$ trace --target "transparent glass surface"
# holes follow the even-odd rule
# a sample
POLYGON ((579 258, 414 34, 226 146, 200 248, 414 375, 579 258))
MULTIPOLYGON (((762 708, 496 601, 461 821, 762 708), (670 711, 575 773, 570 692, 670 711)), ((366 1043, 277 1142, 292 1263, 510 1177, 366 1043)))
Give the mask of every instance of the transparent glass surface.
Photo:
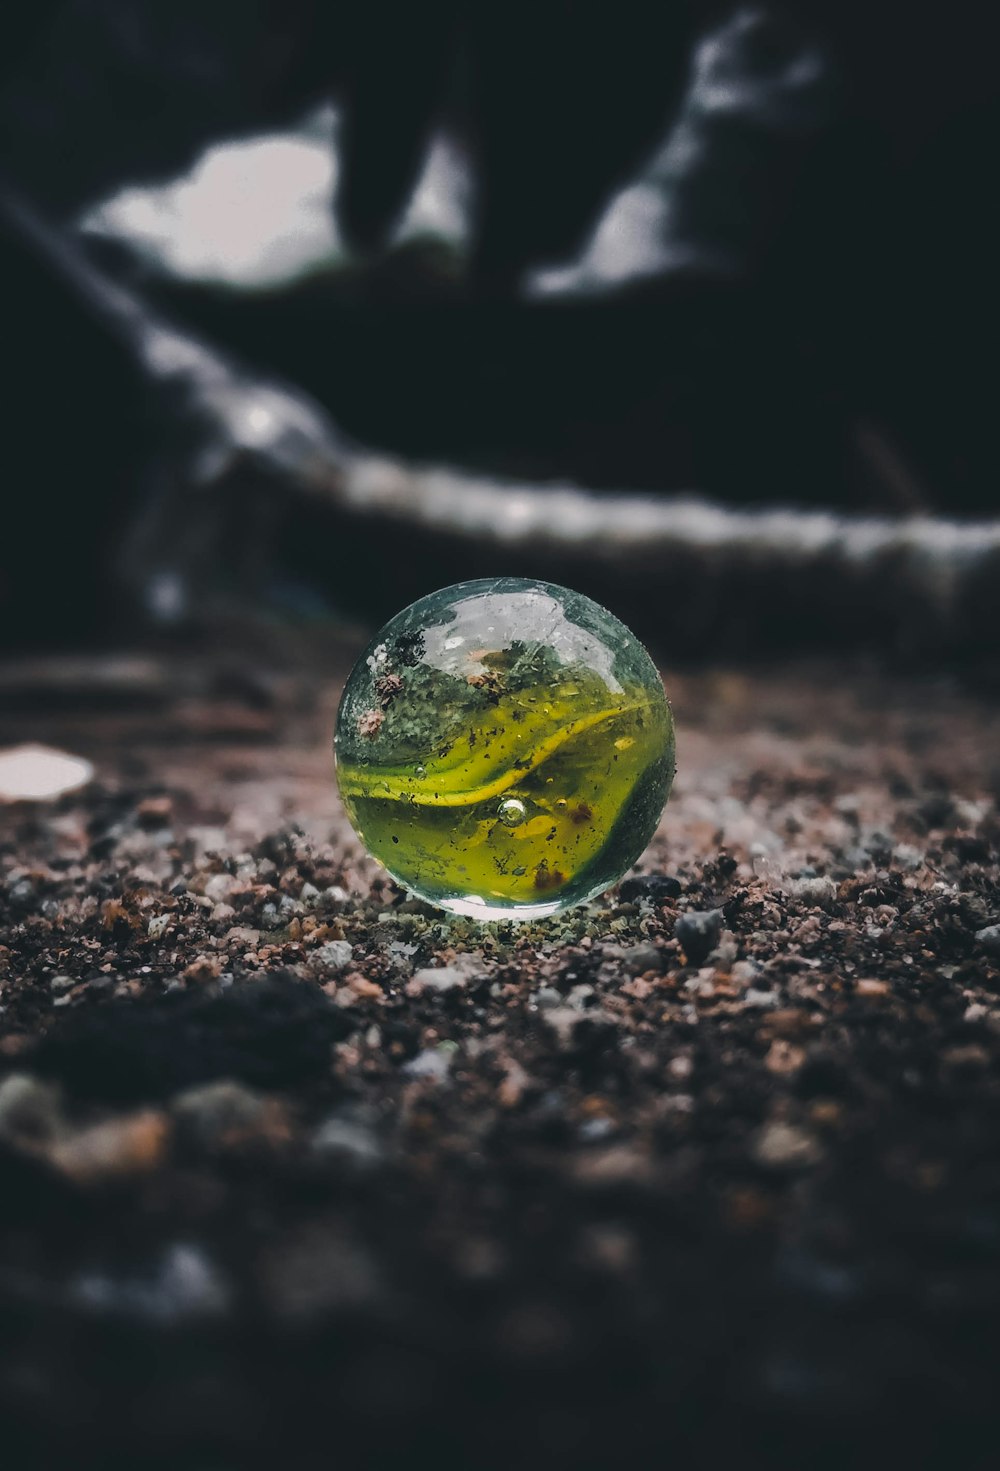
POLYGON ((451 912, 486 919, 539 917, 579 903, 605 890, 626 872, 650 841, 670 790, 675 766, 673 721, 658 672, 641 643, 617 618, 589 598, 551 584, 507 577, 462 583, 431 594, 403 610, 382 629, 348 678, 338 715, 335 745, 338 782, 349 817, 366 847, 407 890, 451 912))

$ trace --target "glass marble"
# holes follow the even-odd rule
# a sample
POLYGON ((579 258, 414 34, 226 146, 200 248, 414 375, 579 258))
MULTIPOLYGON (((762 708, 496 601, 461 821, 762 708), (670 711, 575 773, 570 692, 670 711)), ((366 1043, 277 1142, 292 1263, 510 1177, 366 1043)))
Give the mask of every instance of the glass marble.
POLYGON ((366 848, 406 890, 450 912, 484 919, 537 918, 582 902, 614 884, 642 853, 657 825, 672 782, 675 766, 673 721, 658 672, 641 643, 616 617, 584 595, 547 583, 507 577, 462 583, 425 596, 398 614, 384 627, 348 677, 338 716, 335 743, 338 784, 348 814, 366 848))

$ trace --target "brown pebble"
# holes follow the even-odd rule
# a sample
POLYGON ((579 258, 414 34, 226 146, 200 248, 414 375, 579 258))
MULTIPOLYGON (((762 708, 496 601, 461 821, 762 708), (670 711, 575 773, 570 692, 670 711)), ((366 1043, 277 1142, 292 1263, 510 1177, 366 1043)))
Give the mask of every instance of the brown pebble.
POLYGON ((80 1184, 95 1184, 121 1176, 149 1173, 163 1163, 171 1135, 171 1123, 163 1112, 150 1109, 120 1118, 115 1118, 79 1131, 61 1139, 48 1152, 48 1158, 55 1167, 80 1184))
POLYGON ((222 962, 218 956, 201 955, 181 971, 181 979, 188 982, 197 983, 205 983, 217 978, 222 972, 222 962))
POLYGON ((976 1069, 988 1067, 991 1061, 990 1055, 986 1048, 976 1043, 956 1046, 947 1049, 943 1052, 941 1060, 946 1066, 967 1069, 976 1069))
POLYGON ((530 1081, 529 1076, 522 1066, 512 1059, 507 1065, 504 1077, 497 1091, 497 1096, 500 1106, 506 1109, 514 1108, 519 1104, 530 1081))
POLYGON ((779 1037, 773 1041, 765 1060, 765 1065, 769 1071, 777 1075, 787 1075, 798 1071, 805 1061, 806 1054, 804 1048, 779 1037))
POLYGON ((892 994, 892 988, 889 982, 873 978, 863 978, 856 982, 855 992, 860 997, 875 998, 892 994))
POLYGON ((353 972, 344 977, 342 984, 349 989, 357 997, 363 999, 384 999, 384 993, 381 986, 369 979, 359 972, 353 972))
POLYGON ((136 808, 136 816, 141 826, 148 828, 153 828, 167 825, 173 816, 173 801, 168 795, 162 795, 143 799, 136 808))
POLYGON ((762 1024, 762 1031, 778 1036, 793 1037, 812 1031, 821 1024, 821 1019, 812 1012, 796 1008, 779 1008, 769 1013, 762 1024))
POLYGON ((622 993, 640 1001, 645 1000, 655 988, 655 982, 642 976, 637 976, 626 982, 622 987, 622 993))
POLYGON ((581 1185, 593 1189, 600 1189, 629 1184, 634 1185, 648 1184, 652 1176, 651 1163, 647 1155, 632 1147, 624 1145, 615 1145, 589 1153, 576 1160, 572 1167, 573 1178, 581 1185))

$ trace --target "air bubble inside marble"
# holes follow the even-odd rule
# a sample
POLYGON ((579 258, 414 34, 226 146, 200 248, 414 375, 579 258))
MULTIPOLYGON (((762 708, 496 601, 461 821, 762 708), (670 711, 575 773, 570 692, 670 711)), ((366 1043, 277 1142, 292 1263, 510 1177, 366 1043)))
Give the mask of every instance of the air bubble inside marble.
POLYGON ((616 882, 639 857, 657 826, 674 774, 674 725, 658 672, 640 642, 616 617, 583 595, 548 583, 509 578, 464 583, 438 591, 404 609, 382 629, 348 678, 338 716, 335 746, 339 788, 352 823, 368 850, 406 890, 454 913, 483 918, 535 918, 587 900, 616 882))

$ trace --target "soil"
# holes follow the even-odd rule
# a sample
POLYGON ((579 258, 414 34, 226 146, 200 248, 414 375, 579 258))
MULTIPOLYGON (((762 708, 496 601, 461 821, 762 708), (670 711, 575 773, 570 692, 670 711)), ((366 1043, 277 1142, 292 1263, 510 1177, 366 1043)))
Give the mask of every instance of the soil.
POLYGON ((38 739, 95 761, 94 783, 53 803, 0 806, 0 1414, 4 1464, 213 1468, 267 1465, 604 1468, 621 1464, 995 1466, 1000 1417, 996 1323, 1000 1300, 1000 894, 1000 708, 950 677, 895 677, 855 664, 665 674, 677 721, 680 772, 659 832, 636 873, 603 899, 547 923, 474 927, 409 900, 364 856, 338 805, 329 744, 339 687, 355 651, 347 640, 309 664, 178 655, 44 661, 0 668, 0 746, 38 739))

